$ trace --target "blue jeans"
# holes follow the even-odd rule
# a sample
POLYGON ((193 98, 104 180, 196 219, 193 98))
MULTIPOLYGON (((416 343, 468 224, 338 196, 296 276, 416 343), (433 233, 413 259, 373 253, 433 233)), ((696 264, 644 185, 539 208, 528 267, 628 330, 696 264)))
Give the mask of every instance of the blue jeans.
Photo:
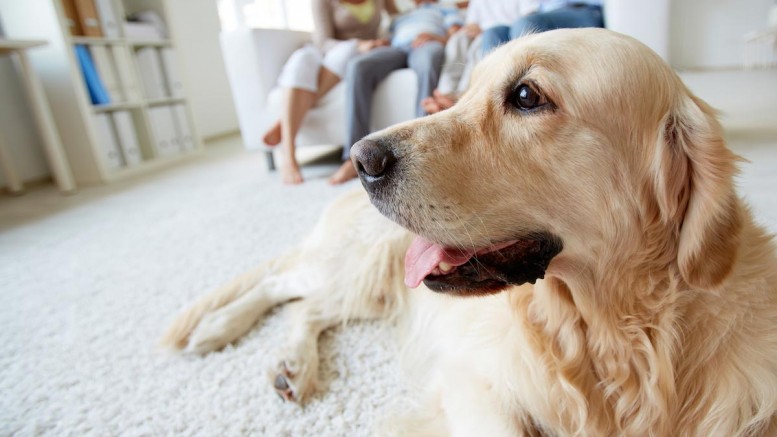
POLYGON ((482 40, 482 51, 487 53, 502 44, 531 32, 542 32, 555 29, 564 28, 604 27, 602 10, 600 6, 592 6, 583 5, 579 6, 567 6, 551 11, 532 14, 521 18, 509 26, 497 26, 484 30, 482 40))

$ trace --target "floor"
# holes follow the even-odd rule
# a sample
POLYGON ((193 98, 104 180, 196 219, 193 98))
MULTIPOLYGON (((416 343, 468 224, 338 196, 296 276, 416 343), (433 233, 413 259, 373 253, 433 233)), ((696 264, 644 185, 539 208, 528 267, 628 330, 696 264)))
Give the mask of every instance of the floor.
MULTIPOLYGON (((266 172, 263 154, 243 152, 238 136, 210 144, 205 153, 174 168, 108 186, 85 188, 73 196, 61 196, 52 186, 32 189, 22 197, 0 196, 0 410, 0 435, 368 435, 370 422, 403 391, 397 376, 394 345, 388 332, 380 323, 358 323, 326 332, 321 341, 323 391, 303 408, 281 403, 270 389, 263 370, 273 363, 273 352, 284 340, 283 310, 277 311, 238 344, 204 358, 169 356, 153 346, 171 317, 186 303, 252 266, 276 255, 297 241, 331 199, 354 186, 330 187, 325 178, 338 167, 337 156, 318 149, 305 151, 304 186, 283 187, 276 174, 266 172)), ((682 75, 693 91, 719 109, 731 149, 746 159, 737 184, 760 222, 777 233, 777 71, 688 73, 682 75)))

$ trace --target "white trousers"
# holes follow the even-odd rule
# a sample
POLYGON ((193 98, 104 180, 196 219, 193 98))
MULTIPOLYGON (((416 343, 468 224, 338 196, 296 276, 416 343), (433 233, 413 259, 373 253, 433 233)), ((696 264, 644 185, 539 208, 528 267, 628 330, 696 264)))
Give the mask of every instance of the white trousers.
POLYGON ((481 34, 472 40, 462 30, 451 35, 445 47, 445 62, 442 68, 439 83, 437 88, 442 94, 449 95, 459 95, 463 93, 468 86, 471 73, 475 65, 482 59, 483 55, 481 48, 481 34))
POLYGON ((318 76, 320 68, 324 67, 342 79, 344 77, 348 61, 358 54, 357 44, 358 40, 354 39, 340 42, 324 53, 314 45, 307 45, 295 51, 286 62, 279 77, 279 85, 284 88, 297 88, 314 92, 318 92, 318 76))

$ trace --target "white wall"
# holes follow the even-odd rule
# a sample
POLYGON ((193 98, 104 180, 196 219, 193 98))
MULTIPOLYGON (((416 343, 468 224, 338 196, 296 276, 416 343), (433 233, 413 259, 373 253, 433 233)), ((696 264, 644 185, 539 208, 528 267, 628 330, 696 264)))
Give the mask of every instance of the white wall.
MULTIPOLYGON (((37 131, 24 87, 18 75, 16 65, 9 56, 0 56, 0 135, 5 143, 12 158, 13 164, 23 181, 27 181, 44 179, 50 174, 44 157, 42 142, 37 131)), ((5 178, 0 171, 0 187, 5 186, 5 178)))
POLYGON ((742 38, 747 32, 765 29, 768 10, 775 0, 671 0, 670 45, 670 61, 673 66, 684 69, 719 68, 740 67, 743 63, 743 47, 742 38))
POLYGON ((220 26, 216 0, 170 0, 171 26, 176 34, 177 47, 180 54, 191 100, 193 113, 199 134, 205 138, 238 131, 238 122, 219 43, 220 26))

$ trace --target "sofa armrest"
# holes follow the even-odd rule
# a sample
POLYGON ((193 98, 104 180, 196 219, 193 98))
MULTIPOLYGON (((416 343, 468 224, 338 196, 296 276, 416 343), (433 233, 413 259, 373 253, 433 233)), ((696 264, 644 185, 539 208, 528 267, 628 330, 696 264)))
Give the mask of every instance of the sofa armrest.
POLYGON ((246 79, 254 81, 265 98, 269 92, 275 85, 283 66, 293 51, 299 48, 311 39, 310 33, 297 31, 273 29, 237 29, 239 30, 223 31, 220 36, 222 51, 224 55, 226 68, 231 82, 246 79))
POLYGON ((244 140, 250 148, 263 145, 255 129, 248 128, 256 124, 258 119, 264 114, 268 95, 276 85, 278 77, 285 63, 291 54, 311 39, 310 32, 272 29, 237 29, 239 30, 222 31, 220 39, 226 69, 244 140))

